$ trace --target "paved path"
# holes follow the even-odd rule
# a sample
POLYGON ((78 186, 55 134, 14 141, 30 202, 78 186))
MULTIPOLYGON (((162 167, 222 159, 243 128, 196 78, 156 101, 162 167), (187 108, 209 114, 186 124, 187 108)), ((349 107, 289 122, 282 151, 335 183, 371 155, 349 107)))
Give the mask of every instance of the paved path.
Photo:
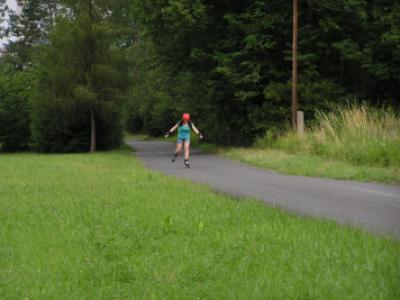
POLYGON ((192 151, 191 162, 193 168, 189 169, 184 168, 182 156, 172 165, 171 160, 174 147, 173 143, 153 141, 147 142, 136 141, 127 143, 135 148, 137 156, 142 159, 147 167, 169 175, 186 178, 196 182, 207 184, 220 192, 242 197, 258 198, 270 204, 307 215, 332 218, 341 223, 360 225, 378 233, 389 233, 400 237, 400 186, 393 186, 367 183, 285 175, 249 166, 214 155, 203 154, 198 151, 192 151))

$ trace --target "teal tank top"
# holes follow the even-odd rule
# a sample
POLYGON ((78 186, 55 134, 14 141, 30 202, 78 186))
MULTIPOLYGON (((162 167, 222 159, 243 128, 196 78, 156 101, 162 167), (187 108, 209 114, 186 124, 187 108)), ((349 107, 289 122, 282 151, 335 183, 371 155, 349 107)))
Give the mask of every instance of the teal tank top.
POLYGON ((190 135, 191 127, 192 127, 191 123, 185 124, 184 124, 181 122, 179 122, 178 125, 178 138, 183 139, 190 139, 190 135))

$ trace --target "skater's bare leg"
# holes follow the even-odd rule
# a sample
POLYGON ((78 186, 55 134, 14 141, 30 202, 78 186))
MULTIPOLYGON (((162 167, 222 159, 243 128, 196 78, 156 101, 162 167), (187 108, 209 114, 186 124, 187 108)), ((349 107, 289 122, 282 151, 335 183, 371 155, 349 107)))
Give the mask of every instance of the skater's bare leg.
POLYGON ((189 158, 190 150, 190 141, 186 141, 184 145, 184 152, 185 160, 184 162, 186 167, 189 168, 190 168, 189 158))
POLYGON ((175 155, 179 155, 179 154, 182 150, 182 143, 177 143, 176 146, 175 155))
POLYGON ((172 162, 174 162, 179 154, 182 150, 182 143, 177 143, 176 145, 176 149, 174 155, 172 159, 172 162))
POLYGON ((187 160, 189 160, 190 152, 190 141, 186 141, 184 144, 184 150, 185 160, 189 161, 187 160))

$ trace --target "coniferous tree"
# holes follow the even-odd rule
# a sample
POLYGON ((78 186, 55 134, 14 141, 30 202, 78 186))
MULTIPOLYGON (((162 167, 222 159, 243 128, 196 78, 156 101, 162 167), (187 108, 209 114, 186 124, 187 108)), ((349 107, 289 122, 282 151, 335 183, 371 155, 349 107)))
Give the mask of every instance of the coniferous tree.
POLYGON ((21 70, 27 66, 32 65, 34 51, 36 46, 46 44, 48 39, 47 36, 54 24, 56 17, 61 11, 61 7, 58 0, 17 0, 17 4, 19 7, 19 13, 11 9, 8 9, 8 20, 7 25, 4 25, 4 31, 9 39, 8 43, 6 46, 8 56, 7 57, 7 62, 13 64, 17 69, 21 70))
POLYGON ((85 1, 66 1, 65 5, 71 9, 70 15, 59 19, 50 35, 50 44, 42 49, 39 78, 41 95, 35 102, 34 109, 34 135, 38 148, 43 151, 95 151, 98 145, 101 149, 113 148, 122 142, 122 114, 121 110, 126 91, 129 87, 125 54, 117 44, 125 38, 128 31, 124 30, 112 22, 110 13, 111 2, 103 1, 87 0, 85 1))

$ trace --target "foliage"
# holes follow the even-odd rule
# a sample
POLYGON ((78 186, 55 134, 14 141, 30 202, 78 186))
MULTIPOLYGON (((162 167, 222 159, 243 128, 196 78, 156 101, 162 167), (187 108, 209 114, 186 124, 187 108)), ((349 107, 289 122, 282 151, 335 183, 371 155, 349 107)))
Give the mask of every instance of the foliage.
MULTIPOLYGON (((284 128, 290 120, 291 2, 270 0, 266 1, 189 1, 185 0, 167 1, 135 1, 133 15, 141 24, 143 34, 148 38, 140 40, 142 44, 148 42, 153 49, 146 56, 146 64, 163 71, 161 76, 168 84, 154 84, 142 83, 149 97, 133 94, 134 100, 138 107, 147 106, 167 105, 169 109, 167 114, 163 111, 139 111, 140 116, 150 125, 147 131, 158 130, 158 122, 165 119, 165 115, 177 116, 183 111, 191 111, 206 134, 207 139, 217 144, 248 145, 258 136, 262 136, 271 127, 284 128)), ((307 119, 314 119, 316 110, 328 110, 331 104, 343 103, 348 98, 364 99, 372 104, 386 104, 398 107, 400 96, 398 88, 399 82, 399 24, 400 4, 395 1, 376 1, 372 4, 366 1, 327 0, 323 1, 302 1, 300 9, 299 55, 300 75, 299 89, 300 107, 305 113, 307 119)), ((155 68, 143 68, 144 73, 153 73, 155 68)))
POLYGON ((340 226, 331 221, 295 216, 254 201, 240 201, 213 193, 205 187, 147 171, 128 149, 107 153, 62 155, 8 154, 0 156, 0 163, 4 176, 0 182, 0 218, 2 222, 0 229, 0 278, 3 283, 0 287, 1 299, 31 298, 36 299, 108 299, 112 298, 157 299, 265 299, 266 294, 272 298, 296 299, 304 295, 312 299, 399 299, 398 272, 400 265, 400 244, 398 240, 373 236, 361 230, 340 226))
POLYGON ((34 92, 34 81, 33 74, 27 70, 23 72, 16 72, 9 69, 7 65, 2 65, 0 72, 0 150, 5 151, 15 151, 27 149, 30 141, 30 117, 31 99, 34 92))
MULTIPOLYGON (((291 67, 291 1, 265 0, 236 1, 216 0, 139 0, 23 0, 22 14, 18 15, 8 9, 4 0, 0 0, 0 20, 10 13, 11 17, 9 24, 1 23, 0 36, 13 37, 6 47, 5 61, 21 72, 29 68, 41 76, 36 88, 40 95, 34 109, 34 136, 37 142, 51 144, 56 135, 64 142, 79 145, 63 149, 86 149, 89 136, 93 140, 96 124, 108 137, 115 136, 109 146, 116 144, 122 130, 117 128, 122 123, 132 131, 143 131, 152 135, 159 135, 176 121, 184 111, 188 111, 209 142, 217 144, 247 146, 271 130, 279 131, 290 125, 291 67), (58 132, 39 134, 50 120, 58 132), (46 105, 57 112, 52 116, 46 116, 46 105), (66 37, 61 37, 65 28, 66 37), (55 117, 61 113, 68 115, 55 117)), ((399 109, 400 58, 400 5, 398 1, 330 0, 300 1, 299 56, 299 89, 300 109, 304 110, 307 121, 314 119, 318 110, 329 111, 331 104, 343 104, 348 99, 361 99, 372 105, 384 105, 399 109)), ((99 144, 107 144, 106 140, 99 136, 99 144)))
MULTIPOLYGON (((132 21, 128 16, 130 1, 122 0, 113 1, 93 0, 82 1, 68 0, 53 0, 49 1, 35 0, 21 1, 17 2, 23 7, 20 15, 7 8, 3 0, 0 4, 0 13, 9 14, 10 18, 7 25, 2 24, 1 33, 11 38, 1 60, 17 72, 23 74, 27 68, 37 75, 37 81, 33 82, 36 93, 32 95, 32 135, 35 148, 41 151, 73 152, 94 149, 96 145, 101 149, 108 149, 118 146, 122 141, 123 124, 122 119, 122 105, 126 98, 126 93, 130 87, 126 50, 133 42, 132 21)), ((8 102, 7 106, 18 102, 15 97, 8 102)), ((18 81, 19 89, 24 90, 24 83, 18 81)))
POLYGON ((89 1, 83 2, 69 1, 74 13, 72 18, 63 17, 58 19, 54 29, 49 36, 50 44, 41 48, 38 63, 39 67, 39 88, 41 92, 34 105, 33 131, 37 149, 48 152, 64 152, 87 151, 91 148, 108 149, 118 146, 122 141, 123 126, 122 121, 122 107, 129 84, 129 79, 127 75, 127 66, 123 49, 115 47, 116 43, 124 37, 125 32, 113 24, 104 11, 108 7, 106 2, 89 1))
MULTIPOLYGON (((21 13, 19 14, 9 8, 5 10, 9 16, 7 23, 3 23, 3 31, 6 37, 10 38, 9 42, 6 46, 7 52, 7 61, 15 65, 17 69, 21 70, 25 67, 32 65, 36 46, 47 43, 48 39, 48 34, 53 27, 56 18, 60 11, 61 6, 60 5, 59 0, 16 0, 17 4, 21 7, 21 13)), ((0 12, 2 9, 1 4, 0 6, 0 12)), ((3 5, 3 11, 5 8, 3 5)))
POLYGON ((130 124, 129 128, 133 132, 137 132, 142 130, 153 136, 161 135, 165 128, 178 120, 179 116, 174 116, 172 108, 175 103, 172 97, 168 94, 167 90, 171 90, 172 82, 170 78, 171 74, 167 72, 166 68, 155 63, 152 59, 154 52, 153 44, 145 40, 136 42, 130 50, 129 55, 135 59, 132 63, 133 67, 131 95, 131 100, 128 104, 127 110, 130 116, 129 120, 130 124))

